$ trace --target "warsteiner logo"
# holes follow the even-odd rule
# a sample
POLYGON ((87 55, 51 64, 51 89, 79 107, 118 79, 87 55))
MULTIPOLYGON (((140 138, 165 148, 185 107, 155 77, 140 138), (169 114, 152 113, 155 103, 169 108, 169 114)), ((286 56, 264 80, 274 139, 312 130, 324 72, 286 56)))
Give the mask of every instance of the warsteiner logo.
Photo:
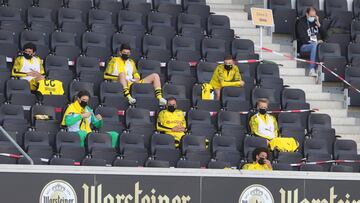
POLYGON ((243 191, 239 199, 239 203, 274 203, 274 199, 271 193, 266 187, 261 185, 256 184, 248 187, 243 191))
POLYGON ((77 196, 75 191, 73 187, 68 183, 64 181, 60 180, 54 180, 46 185, 43 189, 40 195, 40 198, 39 203, 77 203, 77 196))

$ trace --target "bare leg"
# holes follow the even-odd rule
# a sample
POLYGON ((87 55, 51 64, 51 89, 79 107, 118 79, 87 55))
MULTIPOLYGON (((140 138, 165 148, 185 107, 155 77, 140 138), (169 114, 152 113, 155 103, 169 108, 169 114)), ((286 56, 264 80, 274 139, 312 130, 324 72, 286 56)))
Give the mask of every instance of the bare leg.
POLYGON ((221 93, 221 89, 215 89, 215 99, 219 101, 220 99, 221 93))
POLYGON ((120 73, 118 79, 118 80, 123 87, 123 88, 127 88, 127 86, 128 84, 124 73, 120 73))
POLYGON ((123 87, 123 91, 124 97, 126 97, 129 101, 130 104, 134 104, 136 103, 136 99, 133 98, 130 93, 130 88, 128 87, 128 83, 127 81, 124 73, 120 73, 119 76, 118 80, 121 84, 123 87))
POLYGON ((160 105, 166 105, 166 101, 163 97, 162 94, 161 83, 159 75, 157 73, 153 73, 143 79, 144 84, 145 83, 149 83, 152 84, 155 90, 155 95, 156 97, 159 101, 160 105))

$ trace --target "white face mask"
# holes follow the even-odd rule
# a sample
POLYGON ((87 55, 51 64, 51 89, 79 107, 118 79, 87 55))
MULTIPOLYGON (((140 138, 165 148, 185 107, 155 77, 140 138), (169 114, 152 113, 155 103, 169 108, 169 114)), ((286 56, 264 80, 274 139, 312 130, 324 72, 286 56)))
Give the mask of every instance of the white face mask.
POLYGON ((315 21, 315 17, 311 16, 307 17, 307 20, 312 23, 313 22, 315 21))

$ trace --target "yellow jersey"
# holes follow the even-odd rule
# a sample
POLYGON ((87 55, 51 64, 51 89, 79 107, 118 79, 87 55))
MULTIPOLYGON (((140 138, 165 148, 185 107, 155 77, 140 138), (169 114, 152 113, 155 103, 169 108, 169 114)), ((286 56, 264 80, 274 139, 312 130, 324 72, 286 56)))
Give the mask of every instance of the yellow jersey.
POLYGON ((244 170, 266 170, 270 171, 273 169, 271 168, 266 164, 264 164, 262 165, 257 162, 252 162, 254 163, 249 163, 244 165, 242 168, 244 170))
POLYGON ((109 62, 104 73, 104 79, 108 80, 117 81, 120 73, 124 73, 128 82, 133 82, 135 78, 136 79, 140 79, 140 76, 137 69, 134 61, 130 59, 129 59, 125 61, 120 57, 113 57, 109 62))
POLYGON ((172 132, 174 131, 170 130, 176 126, 180 125, 185 128, 186 128, 186 123, 184 113, 183 111, 177 109, 173 112, 171 112, 167 110, 163 110, 159 113, 157 121, 157 130, 166 134, 172 135, 175 139, 176 141, 180 141, 182 137, 183 137, 185 133, 183 132, 172 132))
POLYGON ((269 114, 267 114, 263 115, 259 113, 252 116, 249 123, 252 134, 254 134, 261 137, 268 139, 266 140, 271 140, 279 136, 278 131, 278 125, 275 117, 269 114))
POLYGON ((234 65, 233 64, 233 68, 230 70, 229 71, 225 69, 224 64, 219 64, 221 65, 218 65, 214 72, 211 80, 210 83, 215 89, 219 89, 225 87, 232 86, 239 87, 241 86, 240 83, 242 80, 240 72, 238 66, 234 65))
POLYGON ((35 56, 30 59, 27 59, 23 56, 18 56, 15 60, 12 70, 12 76, 15 77, 29 81, 30 87, 31 90, 35 91, 37 88, 37 83, 32 76, 28 76, 27 73, 34 72, 32 71, 37 72, 41 74, 42 75, 46 74, 45 73, 42 61, 38 56, 35 56))

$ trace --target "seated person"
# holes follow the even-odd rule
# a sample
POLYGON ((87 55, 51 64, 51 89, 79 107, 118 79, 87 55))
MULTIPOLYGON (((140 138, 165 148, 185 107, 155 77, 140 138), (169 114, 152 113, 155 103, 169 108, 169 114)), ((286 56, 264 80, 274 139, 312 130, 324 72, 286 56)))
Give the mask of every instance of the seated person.
MULTIPOLYGON (((84 147, 84 142, 86 137, 88 133, 92 132, 91 125, 98 129, 102 127, 103 123, 102 116, 99 114, 95 115, 92 109, 87 106, 89 101, 90 95, 89 91, 79 91, 77 95, 77 99, 71 104, 67 108, 64 114, 63 119, 61 125, 66 126, 69 132, 76 132, 79 134, 81 142, 81 146, 84 147)), ((112 147, 116 147, 118 136, 119 136, 117 132, 107 132, 112 139, 112 147)))
POLYGON ((150 83, 154 86, 156 98, 159 100, 159 105, 165 105, 166 101, 162 95, 161 83, 159 75, 156 73, 151 74, 142 79, 141 79, 139 74, 137 70, 135 62, 130 58, 131 51, 131 47, 126 44, 122 44, 120 48, 118 57, 113 57, 108 64, 105 71, 104 75, 104 79, 115 81, 117 81, 121 83, 124 89, 124 96, 128 99, 130 104, 135 104, 137 100, 133 98, 130 93, 130 88, 131 84, 136 83, 150 83))
POLYGON ((214 89, 215 90, 216 100, 220 100, 221 88, 231 86, 237 87, 241 87, 245 85, 244 81, 242 81, 242 80, 238 66, 234 64, 234 61, 231 55, 224 58, 224 64, 221 64, 217 66, 213 74, 210 84, 214 89))
POLYGON ((44 74, 45 74, 42 61, 41 60, 37 55, 36 57, 36 47, 37 46, 32 43, 28 43, 24 45, 23 50, 21 55, 16 58, 13 67, 12 72, 12 76, 29 81, 31 91, 36 91, 38 86, 38 82, 45 79, 44 74))
POLYGON ((252 163, 245 164, 242 168, 244 170, 272 170, 272 166, 270 161, 268 159, 268 155, 269 153, 267 149, 265 148, 256 148, 253 152, 253 158, 254 162, 252 163))
POLYGON ((293 152, 297 150, 299 146, 299 144, 295 138, 291 137, 280 137, 277 121, 275 117, 267 113, 269 102, 267 99, 258 99, 256 104, 258 113, 252 116, 249 123, 251 129, 251 133, 256 136, 258 136, 266 139, 268 143, 269 147, 272 151, 276 150, 282 152, 293 152))
POLYGON ((167 103, 166 107, 167 108, 159 112, 157 123, 157 131, 159 131, 163 133, 171 135, 175 138, 176 143, 177 147, 182 137, 184 136, 186 129, 186 123, 185 119, 184 112, 178 109, 177 108, 177 102, 175 98, 171 97, 167 99, 167 103))
MULTIPOLYGON (((307 53, 311 54, 310 55, 310 60, 312 61, 316 61, 317 53, 317 47, 319 43, 322 43, 322 39, 321 35, 322 29, 321 25, 319 21, 319 17, 317 16, 316 9, 313 7, 309 7, 306 11, 306 15, 299 19, 299 20, 296 26, 296 33, 298 37, 300 52, 307 53)), ((309 76, 316 77, 317 77, 316 70, 316 65, 315 63, 311 63, 310 65, 309 63, 309 76)))

